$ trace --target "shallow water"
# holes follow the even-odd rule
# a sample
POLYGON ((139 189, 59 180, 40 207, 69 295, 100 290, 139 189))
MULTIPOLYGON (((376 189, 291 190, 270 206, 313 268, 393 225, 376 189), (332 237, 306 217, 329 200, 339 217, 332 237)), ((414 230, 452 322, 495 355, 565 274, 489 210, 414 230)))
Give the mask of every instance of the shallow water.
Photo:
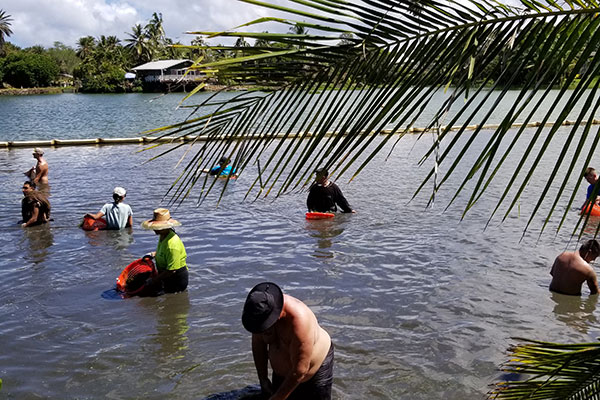
MULTIPOLYGON (((187 249, 191 283, 186 293, 158 297, 122 299, 111 291, 123 266, 156 247, 157 236, 138 227, 157 206, 168 204, 162 197, 179 171, 172 169, 183 150, 144 165, 149 153, 139 153, 141 146, 67 147, 47 149, 53 222, 44 227, 19 228, 22 173, 32 165, 31 149, 0 150, 0 228, 4 236, 0 244, 0 338, 0 377, 3 381, 0 397, 10 399, 56 398, 232 399, 255 395, 257 381, 252 361, 249 336, 239 321, 247 290, 262 280, 278 281, 284 291, 308 303, 336 344, 334 399, 481 399, 501 373, 496 368, 507 359, 506 350, 516 336, 549 341, 594 341, 600 334, 600 324, 596 318, 597 297, 575 298, 548 293, 549 269, 554 257, 567 247, 578 214, 572 209, 561 234, 546 233, 538 241, 539 223, 519 242, 529 213, 545 181, 537 180, 524 194, 519 207, 502 224, 496 219, 484 230, 490 212, 510 175, 504 171, 479 204, 461 222, 462 198, 444 213, 444 207, 460 181, 450 180, 432 209, 425 209, 426 194, 408 202, 427 170, 415 168, 419 158, 431 141, 405 137, 387 162, 378 159, 351 183, 337 181, 358 214, 340 215, 331 221, 306 221, 303 214, 306 192, 243 202, 246 187, 254 178, 250 169, 231 182, 219 207, 215 208, 216 191, 199 209, 189 200, 171 213, 184 224, 177 230, 187 249), (115 185, 125 186, 134 214, 134 230, 86 232, 76 227, 85 212, 96 212, 108 200, 115 185)), ((554 150, 541 166, 548 171, 554 150)), ((557 152, 563 144, 554 143, 557 152)))

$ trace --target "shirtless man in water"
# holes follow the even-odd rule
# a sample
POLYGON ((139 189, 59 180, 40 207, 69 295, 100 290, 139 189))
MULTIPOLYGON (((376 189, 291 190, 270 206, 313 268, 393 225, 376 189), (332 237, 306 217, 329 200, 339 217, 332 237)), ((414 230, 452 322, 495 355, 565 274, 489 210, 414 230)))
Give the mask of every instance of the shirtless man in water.
POLYGON ((583 282, 587 282, 591 295, 598 294, 599 288, 596 273, 589 263, 595 259, 600 255, 600 244, 595 240, 590 240, 582 245, 580 249, 574 252, 562 252, 556 259, 550 272, 553 277, 549 289, 555 292, 567 295, 581 295, 581 287, 583 282))
POLYGON ((37 159, 37 164, 24 174, 36 185, 41 184, 48 184, 48 173, 49 169, 46 161, 43 157, 44 151, 40 148, 35 148, 33 152, 33 158, 37 159))
POLYGON ((319 326, 316 316, 306 305, 296 298, 284 294, 276 284, 266 281, 254 287, 250 292, 245 303, 242 318, 242 322, 245 328, 252 333, 252 349, 254 361, 262 391, 272 400, 296 399, 301 400, 331 400, 334 355, 333 346, 329 334, 319 326), (273 371, 272 382, 268 377, 268 361, 273 371))

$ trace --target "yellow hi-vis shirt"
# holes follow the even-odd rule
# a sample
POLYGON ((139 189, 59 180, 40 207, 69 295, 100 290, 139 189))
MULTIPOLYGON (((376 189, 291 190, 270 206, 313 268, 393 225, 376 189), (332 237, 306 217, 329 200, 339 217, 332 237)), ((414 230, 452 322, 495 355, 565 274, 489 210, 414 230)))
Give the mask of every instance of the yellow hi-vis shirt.
POLYGON ((177 270, 186 266, 186 259, 187 255, 183 244, 180 238, 176 235, 174 231, 171 231, 164 240, 159 240, 157 247, 155 258, 156 264, 158 271, 169 270, 177 270))

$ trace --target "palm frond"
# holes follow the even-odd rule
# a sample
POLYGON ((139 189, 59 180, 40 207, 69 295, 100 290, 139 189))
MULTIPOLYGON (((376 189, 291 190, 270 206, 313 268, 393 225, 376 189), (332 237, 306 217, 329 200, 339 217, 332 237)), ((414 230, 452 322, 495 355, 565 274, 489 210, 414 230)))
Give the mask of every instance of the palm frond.
POLYGON ((522 399, 541 400, 562 399, 567 400, 592 399, 600 399, 600 343, 562 344, 515 338, 526 343, 510 348, 511 358, 501 369, 509 375, 519 379, 497 382, 494 387, 488 394, 488 399, 522 399))
MULTIPOLYGON (((205 139, 197 142, 194 162, 186 165, 197 172, 186 171, 173 194, 180 200, 190 195, 198 170, 214 163, 222 154, 230 157, 240 174, 249 167, 258 169, 258 176, 247 189, 256 196, 279 195, 306 185, 315 166, 327 166, 338 175, 352 179, 386 148, 391 152, 402 136, 423 119, 423 113, 433 107, 432 99, 444 92, 447 98, 431 119, 418 127, 428 130, 439 128, 439 137, 424 155, 421 163, 432 165, 415 197, 434 179, 438 168, 444 172, 436 181, 434 193, 467 164, 469 168, 449 206, 467 190, 466 214, 480 198, 517 148, 521 155, 490 219, 504 206, 503 219, 512 211, 540 165, 540 159, 560 136, 559 127, 575 114, 576 122, 563 151, 559 154, 526 226, 542 211, 542 203, 553 197, 553 205, 544 218, 544 228, 557 208, 558 201, 571 187, 574 193, 583 171, 577 160, 590 157, 596 149, 598 132, 592 124, 597 108, 597 78, 600 73, 598 3, 591 1, 560 4, 553 1, 523 1, 519 9, 493 1, 326 0, 289 0, 284 6, 251 0, 239 0, 289 14, 291 18, 265 17, 240 26, 246 28, 269 22, 286 26, 300 24, 310 30, 301 34, 229 31, 225 32, 192 32, 215 38, 240 37, 261 40, 261 47, 213 46, 220 49, 235 50, 237 57, 193 66, 199 70, 218 71, 218 76, 239 84, 267 84, 278 89, 243 95, 220 105, 218 99, 194 107, 200 115, 205 105, 219 110, 199 118, 192 118, 162 132, 177 135, 196 135, 205 139), (350 34, 351 40, 335 43, 335 34, 350 34), (535 130, 525 128, 533 122, 542 122, 535 130), (587 139, 594 140, 591 148, 584 148, 587 139), (518 86, 516 99, 509 90, 518 86), (493 132, 482 128, 495 123, 493 132), (503 116, 497 124, 499 109, 503 116)), ((206 196, 211 188, 204 186, 200 196, 206 196)))

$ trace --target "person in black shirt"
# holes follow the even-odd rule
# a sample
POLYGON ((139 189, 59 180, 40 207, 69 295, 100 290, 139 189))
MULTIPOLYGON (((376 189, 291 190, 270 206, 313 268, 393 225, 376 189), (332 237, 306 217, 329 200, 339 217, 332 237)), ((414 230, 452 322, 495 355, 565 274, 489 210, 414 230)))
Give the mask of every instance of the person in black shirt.
POLYGON ((310 212, 337 212, 337 206, 339 206, 344 213, 353 213, 355 212, 351 207, 338 186, 334 183, 328 180, 329 173, 327 169, 323 168, 316 169, 316 175, 315 182, 310 186, 307 202, 307 207, 310 212))

